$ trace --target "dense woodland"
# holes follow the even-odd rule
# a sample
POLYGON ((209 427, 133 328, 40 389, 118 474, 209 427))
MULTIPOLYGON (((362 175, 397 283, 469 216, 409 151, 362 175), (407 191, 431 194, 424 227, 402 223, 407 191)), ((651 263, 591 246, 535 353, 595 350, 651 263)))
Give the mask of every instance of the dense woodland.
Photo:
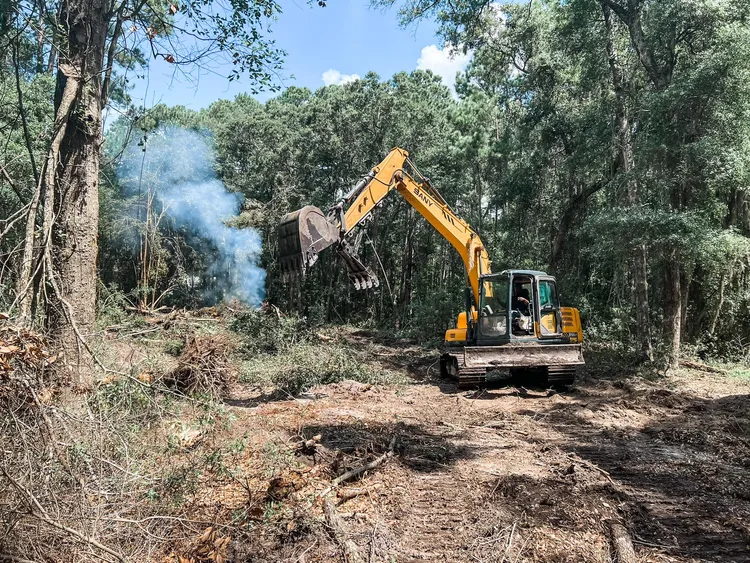
MULTIPOLYGON (((285 54, 270 26, 288 2, 265 0, 7 0, 0 2, 0 464, 0 562, 415 561, 530 562, 747 561, 750 520, 750 157, 750 0, 369 0, 408 27, 435 20, 447 45, 473 54, 451 90, 442 78, 425 70, 364 78, 315 90, 281 86, 285 54), (395 146, 403 147, 453 209, 479 232, 497 272, 510 268, 543 269, 557 276, 563 302, 582 311, 587 369, 566 389, 545 389, 522 377, 465 389, 440 377, 439 346, 464 303, 465 269, 456 251, 395 192, 362 228, 360 254, 382 282, 376 291, 355 291, 331 248, 300 283, 280 276, 276 228, 283 215, 310 203, 326 211, 395 146), (249 92, 203 109, 136 104, 134 84, 157 58, 184 78, 223 65, 249 92), (257 92, 274 90, 261 104, 257 92)), ((339 0, 290 0, 297 8, 324 11, 339 0)))
POLYGON ((23 322, 78 341, 95 328, 94 309, 83 315, 94 294, 100 307, 198 306, 233 297, 220 288, 222 273, 214 268, 223 243, 171 215, 160 196, 164 182, 144 180, 141 169, 136 191, 132 164, 184 128, 205 141, 208 172, 242 197, 241 215, 225 218, 233 228, 257 229, 261 237, 260 266, 266 271, 264 299, 291 313, 298 309, 310 322, 361 323, 437 340, 463 305, 464 270, 458 254, 395 193, 366 228, 361 253, 382 280, 378 292, 354 292, 333 252, 321 259, 299 290, 280 278, 275 258, 276 225, 283 214, 309 203, 326 209, 395 146, 402 146, 455 210, 475 228, 489 250, 495 271, 513 267, 543 269, 557 275, 564 303, 581 309, 588 339, 629 351, 636 359, 675 364, 680 352, 747 362, 750 335, 750 173, 750 2, 715 0, 583 0, 512 3, 379 0, 378 5, 400 11, 405 26, 435 16, 446 40, 475 54, 452 93, 436 75, 421 70, 383 78, 372 73, 353 83, 316 90, 290 87, 264 104, 249 95, 216 102, 198 113, 181 107, 137 107, 129 101, 126 76, 152 56, 191 59, 170 43, 180 33, 172 14, 179 9, 207 35, 229 33, 223 51, 246 45, 237 57, 238 72, 249 71, 260 86, 273 83, 270 69, 283 57, 267 38, 247 32, 279 9, 272 1, 235 7, 241 26, 231 17, 200 18, 196 7, 168 4, 144 13, 142 3, 113 4, 98 39, 100 59, 83 63, 105 69, 104 75, 72 91, 75 30, 65 29, 57 10, 86 9, 87 4, 66 0, 62 6, 8 3, 2 19, 3 65, 0 74, 0 165, 0 309, 23 322), (132 24, 149 29, 139 42, 118 41, 132 24), (102 133, 102 111, 108 104, 121 115, 102 133), (84 271, 96 261, 96 284, 84 271))

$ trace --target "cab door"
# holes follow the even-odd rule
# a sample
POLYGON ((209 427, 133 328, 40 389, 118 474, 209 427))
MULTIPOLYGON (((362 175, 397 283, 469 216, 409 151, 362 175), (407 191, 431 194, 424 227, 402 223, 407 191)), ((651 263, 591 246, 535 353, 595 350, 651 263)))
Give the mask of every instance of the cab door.
POLYGON ((550 276, 541 276, 536 279, 535 287, 537 298, 537 317, 539 320, 539 337, 543 339, 548 338, 557 338, 562 337, 562 317, 560 308, 559 297, 557 291, 555 278, 550 276))

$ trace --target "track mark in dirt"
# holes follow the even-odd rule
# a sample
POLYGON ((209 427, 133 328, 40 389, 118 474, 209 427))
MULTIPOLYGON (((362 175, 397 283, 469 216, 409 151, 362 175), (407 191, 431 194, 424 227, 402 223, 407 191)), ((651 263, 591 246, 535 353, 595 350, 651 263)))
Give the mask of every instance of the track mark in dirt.
POLYGON ((408 496, 403 497, 398 504, 398 521, 390 524, 399 532, 400 548, 407 561, 425 559, 436 560, 457 561, 462 559, 461 551, 466 549, 464 537, 467 529, 471 527, 475 516, 466 510, 467 501, 462 494, 457 494, 458 484, 454 475, 449 472, 440 472, 429 474, 418 474, 407 482, 408 496))
POLYGON ((236 409, 251 428, 259 423, 269 432, 320 438, 320 446, 330 452, 326 468, 318 472, 324 489, 333 477, 385 453, 393 436, 398 437, 392 459, 350 486, 363 487, 378 485, 372 494, 341 502, 337 509, 346 519, 350 534, 364 553, 371 552, 373 561, 387 561, 390 553, 400 561, 497 561, 502 560, 552 562, 611 562, 608 520, 622 521, 633 538, 641 561, 688 563, 703 561, 722 563, 750 561, 750 442, 747 438, 750 422, 750 389, 713 382, 710 393, 689 381, 677 392, 640 381, 624 386, 593 380, 561 394, 548 394, 543 390, 521 393, 512 388, 489 389, 476 393, 460 393, 445 383, 362 389, 333 384, 314 390, 316 399, 258 403, 251 409, 236 409))
POLYGON ((744 427, 734 419, 739 413, 746 414, 750 403, 748 395, 713 399, 697 397, 664 389, 655 389, 631 393, 599 409, 628 409, 631 419, 642 422, 625 431, 596 423, 589 428, 571 422, 581 414, 575 410, 557 411, 551 420, 567 435, 560 446, 603 469, 620 485, 623 508, 637 538, 646 544, 659 545, 665 553, 705 561, 750 562, 750 497, 746 485, 750 475, 747 443, 732 436, 744 427), (645 412, 648 418, 639 418, 645 412))

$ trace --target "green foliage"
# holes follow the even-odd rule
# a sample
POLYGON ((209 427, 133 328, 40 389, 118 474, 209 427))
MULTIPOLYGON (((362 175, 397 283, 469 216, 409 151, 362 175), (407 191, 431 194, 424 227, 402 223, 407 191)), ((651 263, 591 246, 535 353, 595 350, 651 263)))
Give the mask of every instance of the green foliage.
POLYGON ((154 402, 158 400, 154 391, 129 379, 124 378, 101 386, 89 400, 90 408, 105 417, 110 416, 116 413, 118 418, 132 421, 132 431, 138 431, 142 425, 148 424, 149 421, 158 417, 158 410, 154 408, 154 402))
POLYGON ((100 283, 99 288, 97 321, 99 325, 103 328, 110 326, 120 326, 125 325, 134 327, 145 326, 145 320, 143 316, 137 316, 128 312, 128 308, 132 308, 133 304, 130 298, 116 286, 106 286, 100 283))
POLYGON ((252 354, 266 352, 278 352, 290 349, 295 344, 303 342, 310 337, 309 330, 305 320, 292 315, 282 315, 277 311, 266 311, 246 309, 235 316, 230 324, 230 329, 242 336, 243 348, 246 353, 252 354))
POLYGON ((185 341, 183 340, 172 339, 164 341, 164 352, 172 356, 179 357, 183 350, 185 346, 185 341))
POLYGON ((242 381, 263 387, 271 387, 290 394, 299 393, 317 385, 337 382, 346 379, 367 383, 384 383, 401 382, 400 375, 373 365, 372 358, 367 356, 367 351, 358 350, 344 341, 317 334, 305 319, 290 315, 281 315, 274 309, 264 310, 246 310, 236 315, 229 327, 241 337, 241 355, 245 358, 241 375, 242 381))
MULTIPOLYGON (((583 0, 501 4, 485 1, 377 0, 379 6, 397 6, 405 23, 435 17, 443 36, 455 46, 474 49, 472 62, 456 83, 456 97, 430 72, 399 73, 386 79, 369 72, 361 81, 314 90, 292 87, 262 104, 246 93, 195 112, 180 106, 130 110, 108 130, 101 197, 100 261, 105 286, 122 288, 120 296, 101 290, 101 318, 110 325, 128 321, 116 312, 126 305, 125 295, 138 302, 137 252, 145 227, 133 218, 133 210, 143 202, 124 195, 112 169, 124 144, 146 141, 156 128, 169 124, 210 133, 216 152, 216 172, 229 189, 244 196, 243 210, 232 226, 260 230, 269 302, 300 317, 242 311, 232 323, 248 354, 275 354, 309 342, 309 324, 354 322, 436 342, 463 307, 464 267, 454 250, 400 198, 389 198, 362 230, 361 258, 380 276, 381 287, 375 292, 354 292, 335 253, 325 252, 298 289, 281 278, 276 259, 276 226, 283 213, 310 204, 327 209, 394 146, 403 146, 448 202, 481 236, 493 259, 493 271, 516 267, 552 270, 560 284, 564 303, 581 308, 588 338, 631 350, 639 333, 634 256, 645 251, 649 331, 656 347, 670 336, 666 321, 675 316, 670 298, 676 286, 667 282, 672 263, 679 262, 681 338, 701 354, 739 358, 750 337, 750 327, 744 320, 750 310, 750 165, 750 31, 747 26, 748 2, 678 0, 638 2, 644 44, 635 45, 621 13, 614 8, 607 28, 600 3, 583 0), (621 113, 629 120, 633 166, 625 170, 617 130, 621 113), (624 80, 619 99, 615 93, 608 41, 624 80), (651 69, 638 52, 652 54, 651 69)), ((205 280, 208 258, 166 222, 157 227, 154 247, 160 267, 139 291, 169 290, 167 304, 192 306, 202 302, 195 279, 205 280)), ((6 167, 19 188, 21 200, 5 181, 0 186, 0 208, 10 216, 33 191, 31 163, 12 103, 0 115, 9 139, 6 167)), ((32 138, 48 138, 52 77, 34 74, 35 54, 22 48, 22 80, 32 138)), ((237 42, 260 21, 272 21, 279 8, 274 2, 239 2, 236 14, 220 14, 203 22, 237 42)), ((10 254, 23 231, 21 222, 0 244, 10 254)), ((0 280, 5 303, 14 289, 12 267, 0 280)), ((12 100, 15 84, 12 76, 0 80, 0 92, 12 100)), ((270 43, 257 54, 272 66, 278 53, 270 43)), ((160 41, 175 32, 173 20, 166 19, 160 41)), ((121 66, 140 64, 136 47, 121 66)))
POLYGON ((272 387, 293 395, 318 385, 338 382, 344 380, 352 380, 364 383, 403 383, 403 375, 375 366, 350 346, 342 344, 316 344, 298 344, 282 354, 263 354, 244 364, 241 380, 260 386, 272 387))
MULTIPOLYGON (((292 87, 262 105, 245 94, 197 113, 161 106, 142 122, 146 128, 168 121, 192 128, 208 128, 214 135, 219 176, 246 199, 245 210, 235 224, 260 229, 263 242, 262 264, 267 270, 267 299, 284 310, 292 310, 299 295, 304 297, 299 313, 314 323, 353 322, 437 342, 463 307, 464 267, 454 250, 399 198, 388 199, 364 228, 360 255, 382 278, 378 292, 355 292, 347 283, 337 256, 325 252, 297 291, 280 278, 275 252, 277 222, 284 213, 310 203, 325 210, 394 146, 403 146, 455 210, 479 232, 492 257, 495 272, 510 267, 551 269, 558 277, 565 303, 581 308, 588 339, 621 342, 624 350, 633 346, 638 332, 631 256, 646 248, 650 333, 658 350, 667 317, 665 271, 673 260, 681 261, 687 311, 683 339, 698 344, 712 326, 725 343, 737 328, 750 338, 739 318, 747 306, 748 283, 745 274, 750 218, 746 210, 750 122, 747 59, 733 56, 732 45, 744 53, 750 35, 722 5, 690 7, 704 24, 685 42, 668 86, 657 90, 630 45, 630 35, 621 23, 613 28, 613 45, 627 80, 626 103, 634 130, 634 168, 626 173, 618 162, 615 99, 601 6, 581 0, 487 7, 487 2, 431 4, 446 34, 476 48, 472 63, 456 84, 457 99, 429 72, 400 73, 385 81, 373 74, 351 84, 310 90, 292 87), (725 294, 716 323, 711 308, 720 305, 715 289, 724 276, 725 294)), ((235 331, 246 334, 247 352, 275 352, 305 340, 303 323, 294 317, 275 318, 245 312, 235 320, 235 331)), ((673 33, 664 27, 669 18, 686 22, 676 2, 662 9, 652 3, 644 4, 646 33, 673 33)), ((421 17, 428 5, 417 0, 402 4, 405 19, 421 17)), ((186 269, 193 272, 203 264, 197 259, 186 269)))

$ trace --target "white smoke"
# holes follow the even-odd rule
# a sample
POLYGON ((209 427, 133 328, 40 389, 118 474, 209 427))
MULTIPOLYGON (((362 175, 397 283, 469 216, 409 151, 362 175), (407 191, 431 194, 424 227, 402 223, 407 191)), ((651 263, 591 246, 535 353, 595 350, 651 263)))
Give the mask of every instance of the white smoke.
POLYGON ((211 300, 236 299, 255 307, 262 302, 265 292, 265 271, 257 266, 261 251, 261 238, 255 229, 239 229, 227 226, 224 222, 239 214, 242 199, 241 195, 228 192, 223 183, 217 179, 214 168, 215 161, 210 136, 168 125, 150 133, 143 147, 131 143, 124 153, 117 170, 120 183, 128 194, 133 195, 151 190, 166 208, 166 215, 173 221, 176 228, 184 230, 192 243, 201 246, 206 243, 210 248, 203 254, 205 259, 212 260, 208 267, 208 273, 216 278, 220 294, 205 295, 211 300))

